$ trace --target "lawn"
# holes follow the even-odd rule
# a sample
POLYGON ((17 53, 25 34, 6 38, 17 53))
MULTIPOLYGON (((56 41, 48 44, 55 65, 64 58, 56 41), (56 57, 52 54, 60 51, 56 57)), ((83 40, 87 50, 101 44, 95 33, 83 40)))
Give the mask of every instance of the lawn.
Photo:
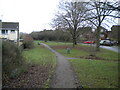
POLYGON ((89 55, 94 53, 95 56, 96 54, 97 59, 101 60, 112 61, 118 61, 118 53, 116 52, 103 49, 102 48, 100 52, 96 52, 95 54, 95 52, 91 52, 83 50, 81 50, 74 48, 71 49, 70 54, 67 54, 66 52, 66 48, 62 49, 64 48, 61 49, 52 47, 54 48, 54 49, 62 54, 67 57, 81 58, 85 58, 89 57, 89 55))
POLYGON ((101 48, 100 47, 100 52, 95 52, 94 49, 95 51, 95 47, 84 45, 79 44, 75 47, 73 49, 72 44, 73 43, 60 43, 52 42, 54 43, 50 42, 51 43, 47 42, 46 44, 51 46, 51 47, 65 56, 69 57, 80 58, 88 58, 90 54, 92 54, 96 56, 95 58, 99 59, 100 60, 114 61, 118 61, 118 53, 113 51, 108 50, 101 48), (71 49, 70 54, 67 54, 66 52, 66 48, 68 48, 69 47, 71 49))
POLYGON ((65 45, 71 45, 73 44, 68 42, 64 43, 66 42, 61 42, 49 41, 46 42, 39 40, 34 41, 37 43, 40 42, 40 43, 44 43, 50 46, 54 46, 65 45))
POLYGON ((119 57, 118 59, 118 56, 120 53, 119 53, 112 51, 104 49, 100 49, 102 50, 96 54, 98 57, 105 57, 103 58, 111 61, 118 61, 119 57))
POLYGON ((76 72, 81 84, 84 88, 117 88, 118 86, 118 63, 116 62, 111 62, 105 61, 95 60, 79 59, 70 59, 69 61, 71 62, 73 67, 75 71, 76 72))
POLYGON ((71 43, 63 43, 51 42, 47 42, 45 43, 51 46, 51 47, 60 53, 67 57, 79 58, 77 59, 69 59, 70 62, 77 75, 79 80, 80 80, 81 84, 84 88, 115 88, 119 87, 118 84, 118 54, 119 53, 104 49, 102 49, 101 47, 100 52, 95 52, 93 51, 95 48, 91 46, 84 45, 80 45, 80 44, 73 48, 71 43), (96 54, 94 55, 98 58, 92 59, 84 59, 91 54, 96 54), (66 53, 66 49, 67 47, 71 48, 71 50, 70 54, 68 54, 66 53))
POLYGON ((55 65, 56 61, 55 62, 56 58, 55 55, 45 47, 40 45, 37 45, 37 42, 35 42, 35 48, 28 50, 24 50, 23 52, 23 56, 26 58, 27 62, 35 64, 43 65, 47 65, 51 64, 55 65))
MULTIPOLYGON (((46 67, 46 66, 49 67, 49 77, 52 77, 51 76, 52 72, 53 73, 56 63, 56 58, 55 54, 50 51, 45 47, 40 45, 37 45, 37 42, 35 42, 35 48, 29 50, 25 50, 23 51, 23 55, 27 63, 34 65, 38 65, 46 67)), ((47 78, 49 79, 45 82, 45 87, 49 87, 50 78, 47 78)))

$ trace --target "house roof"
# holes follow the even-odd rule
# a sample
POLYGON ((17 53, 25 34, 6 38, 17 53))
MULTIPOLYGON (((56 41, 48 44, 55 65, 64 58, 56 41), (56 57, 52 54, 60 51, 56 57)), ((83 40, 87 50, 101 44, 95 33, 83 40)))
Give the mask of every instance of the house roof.
POLYGON ((19 23, 17 22, 2 22, 2 29, 12 29, 19 30, 19 23))

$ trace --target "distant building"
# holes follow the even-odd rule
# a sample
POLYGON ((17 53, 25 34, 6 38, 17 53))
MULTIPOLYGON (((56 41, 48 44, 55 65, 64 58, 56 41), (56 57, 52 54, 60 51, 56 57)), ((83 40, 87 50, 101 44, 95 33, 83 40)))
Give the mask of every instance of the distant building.
POLYGON ((92 27, 82 27, 78 28, 77 34, 80 36, 78 38, 80 42, 83 42, 89 40, 94 40, 94 35, 93 34, 92 27))
POLYGON ((111 35, 110 35, 112 39, 118 41, 119 45, 120 43, 120 34, 119 36, 120 32, 120 25, 113 25, 111 28, 111 35))
MULTIPOLYGON (((100 39, 102 40, 106 39, 110 39, 110 37, 111 31, 106 29, 107 28, 105 28, 101 26, 100 29, 100 39)), ((97 30, 96 28, 95 34, 96 36, 97 30)))
POLYGON ((4 22, 0 21, 0 38, 5 39, 12 40, 10 41, 18 42, 19 38, 19 23, 17 22, 4 22))

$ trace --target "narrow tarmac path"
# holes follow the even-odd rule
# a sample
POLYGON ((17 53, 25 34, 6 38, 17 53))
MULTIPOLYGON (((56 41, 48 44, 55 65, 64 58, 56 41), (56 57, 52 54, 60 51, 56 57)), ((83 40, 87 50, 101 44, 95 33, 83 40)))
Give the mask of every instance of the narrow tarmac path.
POLYGON ((81 88, 81 86, 80 86, 76 76, 68 60, 66 60, 66 58, 62 55, 51 48, 47 45, 43 43, 40 43, 43 45, 53 52, 54 53, 56 54, 57 60, 57 64, 55 72, 52 79, 51 88, 81 88))

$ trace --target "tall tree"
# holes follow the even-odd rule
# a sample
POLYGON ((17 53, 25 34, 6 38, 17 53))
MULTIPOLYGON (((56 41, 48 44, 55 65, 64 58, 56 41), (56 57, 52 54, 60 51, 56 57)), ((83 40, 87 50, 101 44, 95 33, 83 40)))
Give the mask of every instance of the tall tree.
POLYGON ((101 30, 100 32, 101 29, 100 28, 103 24, 104 21, 106 21, 106 17, 111 16, 111 17, 115 17, 116 18, 117 17, 118 18, 120 17, 116 16, 114 11, 117 11, 116 8, 114 10, 112 6, 111 8, 110 5, 113 6, 117 5, 118 2, 107 2, 107 0, 103 2, 100 2, 100 0, 98 1, 93 1, 89 2, 87 6, 88 10, 86 14, 87 14, 87 17, 84 19, 87 20, 93 24, 97 29, 96 30, 97 34, 96 32, 96 51, 97 51, 101 50, 99 49, 100 45, 99 41, 100 43, 100 34, 101 30))
POLYGON ((54 20, 55 25, 58 25, 58 27, 61 27, 69 31, 71 35, 73 42, 73 47, 77 44, 77 40, 76 42, 78 36, 79 36, 78 32, 77 32, 79 27, 81 26, 85 26, 85 24, 83 18, 86 16, 85 11, 85 5, 87 5, 83 2, 62 2, 64 3, 60 3, 59 7, 59 11, 54 20))

